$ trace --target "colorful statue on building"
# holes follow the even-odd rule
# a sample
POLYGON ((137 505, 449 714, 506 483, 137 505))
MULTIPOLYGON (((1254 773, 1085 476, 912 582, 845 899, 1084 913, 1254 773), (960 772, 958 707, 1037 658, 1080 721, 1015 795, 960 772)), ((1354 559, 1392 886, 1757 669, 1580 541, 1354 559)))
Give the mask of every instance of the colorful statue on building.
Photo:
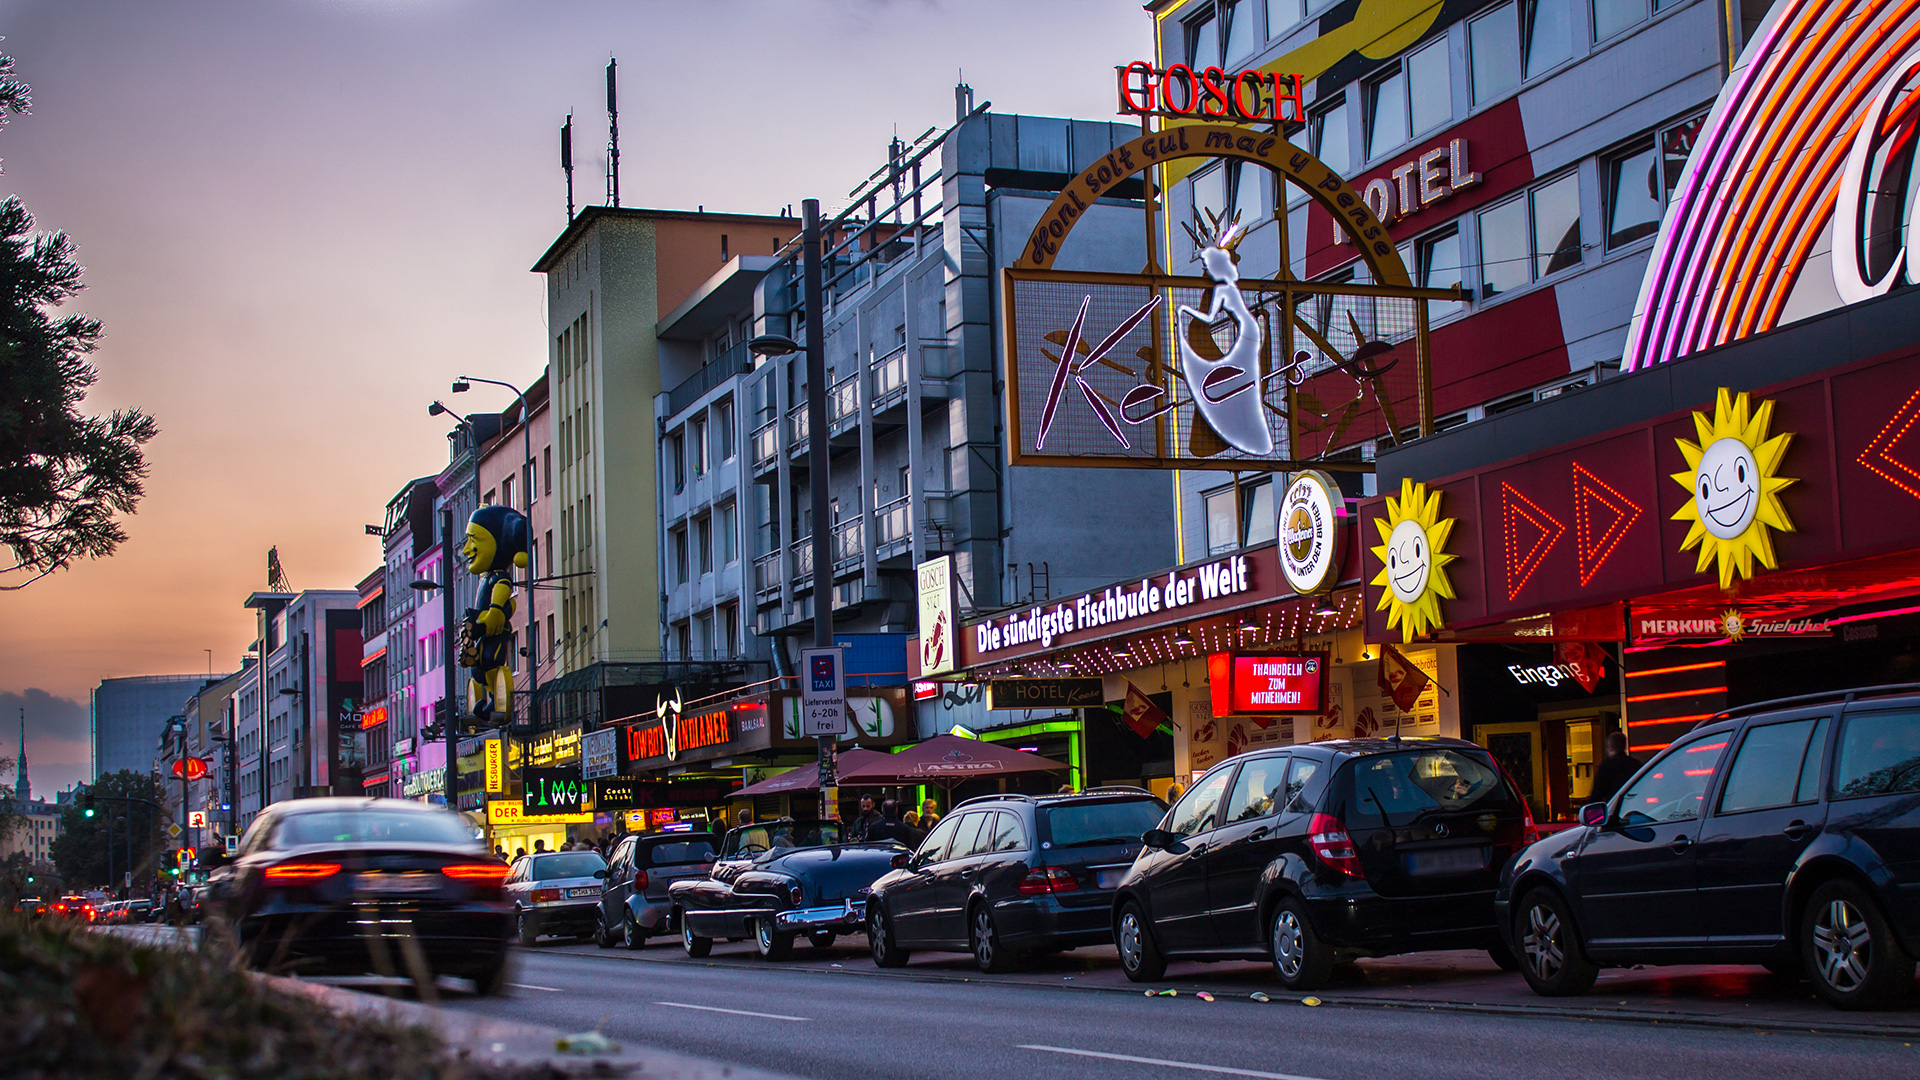
POLYGON ((469 714, 485 726, 504 726, 511 721, 513 695, 512 625, 515 608, 512 569, 529 566, 530 522, 525 515, 505 506, 482 506, 470 518, 461 552, 469 571, 479 578, 474 606, 467 608, 461 629, 460 662, 470 670, 469 714))

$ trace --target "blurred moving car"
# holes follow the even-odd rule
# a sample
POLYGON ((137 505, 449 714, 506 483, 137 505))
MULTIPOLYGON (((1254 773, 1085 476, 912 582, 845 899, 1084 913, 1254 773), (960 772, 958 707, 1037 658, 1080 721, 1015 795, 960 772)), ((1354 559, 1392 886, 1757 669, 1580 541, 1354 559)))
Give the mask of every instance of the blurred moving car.
POLYGON ((50 905, 49 914, 65 918, 91 922, 95 911, 93 904, 84 895, 68 894, 60 897, 50 905))
POLYGON ((839 933, 864 930, 866 894, 874 881, 892 868, 895 855, 906 856, 906 849, 894 842, 842 844, 838 821, 782 820, 738 827, 728 832, 709 876, 679 880, 668 888, 674 921, 680 927, 684 951, 692 957, 708 956, 713 938, 753 937, 761 957, 780 960, 789 954, 795 937, 804 934, 814 947, 828 947, 839 933))
POLYGON ((153 921, 163 909, 151 899, 141 898, 123 902, 124 906, 119 921, 126 923, 141 923, 153 921))
POLYGON ((721 838, 715 834, 688 832, 624 837, 616 846, 604 875, 604 889, 599 896, 599 919, 594 941, 603 949, 618 943, 631 950, 643 947, 648 937, 672 930, 670 886, 681 879, 706 876, 721 838))
POLYGON ((1439 949, 1484 948, 1505 969, 1516 966, 1496 927, 1493 899, 1502 866, 1538 834, 1526 804, 1484 747, 1452 738, 1332 740, 1240 755, 1220 764, 1199 779, 1143 840, 1144 847, 1120 886, 1112 907, 1116 943, 1126 974, 1136 982, 1160 979, 1168 959, 1270 959, 1281 982, 1294 991, 1323 986, 1334 964, 1351 959, 1439 949))
POLYGON ((488 851, 469 821, 456 813, 407 800, 333 797, 286 801, 269 806, 246 830, 225 891, 224 911, 236 929, 244 953, 256 967, 318 973, 409 975, 423 962, 433 974, 471 978, 482 994, 498 993, 505 984, 514 916, 501 888, 510 869, 488 851))
POLYGON ((47 901, 39 897, 23 897, 16 901, 13 912, 31 917, 41 917, 50 913, 50 906, 47 901))
POLYGON ((1792 698, 1713 715, 1642 768, 1611 801, 1582 807, 1579 826, 1531 845, 1506 871, 1496 903, 1502 926, 1534 991, 1552 996, 1584 993, 1601 967, 1640 964, 1752 963, 1786 975, 1806 974, 1818 995, 1840 1009, 1890 1006, 1912 992, 1920 944, 1920 693, 1908 684, 1792 698))
POLYGON ((1141 836, 1160 821, 1167 806, 1144 789, 1110 788, 1038 798, 1015 794, 979 797, 955 807, 907 860, 874 883, 867 905, 867 933, 874 962, 881 967, 902 967, 913 949, 970 950, 982 972, 1010 970, 1026 955, 1112 941, 1112 894, 1141 847, 1141 836))
POLYGON ((504 894, 512 907, 516 936, 522 946, 532 946, 541 935, 584 937, 597 931, 599 924, 599 905, 606 862, 596 850, 530 854, 515 860, 504 885, 504 894))

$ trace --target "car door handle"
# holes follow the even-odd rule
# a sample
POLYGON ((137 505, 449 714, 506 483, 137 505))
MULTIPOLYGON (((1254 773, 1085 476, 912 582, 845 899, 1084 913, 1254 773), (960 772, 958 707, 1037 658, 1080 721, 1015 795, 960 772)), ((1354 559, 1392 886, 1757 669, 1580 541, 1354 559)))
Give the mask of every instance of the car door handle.
POLYGON ((1262 838, 1269 833, 1270 829, 1268 826, 1260 826, 1248 833, 1245 839, 1249 841, 1257 840, 1262 838))
POLYGON ((1684 851, 1691 846, 1693 842, 1690 837, 1682 835, 1674 838, 1670 843, 1670 847, 1673 851, 1678 852, 1684 851))
POLYGON ((1783 834, 1792 840, 1798 840, 1813 832, 1815 828, 1800 820, 1794 820, 1782 829, 1783 834))

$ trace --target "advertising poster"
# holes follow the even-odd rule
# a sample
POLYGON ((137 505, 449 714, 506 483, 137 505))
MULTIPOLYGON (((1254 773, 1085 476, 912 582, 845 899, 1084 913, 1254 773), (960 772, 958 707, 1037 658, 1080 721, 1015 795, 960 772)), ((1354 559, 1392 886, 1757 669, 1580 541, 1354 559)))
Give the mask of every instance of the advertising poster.
POLYGON ((584 734, 581 739, 581 748, 584 779, 614 776, 619 773, 618 732, 614 727, 584 734))
POLYGON ((957 627, 955 622, 952 555, 944 555, 919 564, 917 571, 918 620, 921 676, 931 676, 953 671, 958 660, 957 627))
POLYGON ((1457 717, 1452 725, 1453 732, 1443 731, 1442 685, 1451 686, 1454 671, 1443 671, 1437 648, 1401 648, 1401 653, 1411 665, 1424 672, 1430 681, 1409 711, 1400 711, 1378 685, 1379 659, 1356 666, 1351 684, 1353 699, 1352 737, 1433 736, 1458 733, 1457 717))

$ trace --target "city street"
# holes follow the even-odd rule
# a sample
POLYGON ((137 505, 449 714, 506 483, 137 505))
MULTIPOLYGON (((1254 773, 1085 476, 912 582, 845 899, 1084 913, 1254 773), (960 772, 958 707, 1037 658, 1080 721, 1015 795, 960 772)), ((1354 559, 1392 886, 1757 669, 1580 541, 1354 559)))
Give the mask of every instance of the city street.
MULTIPOLYGON (((1588 997, 1555 1003, 1532 997, 1513 975, 1514 1005, 1471 1010, 1387 1004, 1365 980, 1384 967, 1366 963, 1314 1009, 1282 996, 1266 971, 1255 965, 1176 965, 1156 988, 1179 988, 1177 996, 1149 998, 1121 976, 1108 949, 1054 959, 1009 976, 981 976, 962 955, 923 954, 898 973, 874 969, 858 937, 827 950, 804 950, 785 965, 760 962, 747 944, 718 943, 709 960, 691 961, 669 940, 633 953, 551 943, 525 951, 508 999, 454 998, 444 1007, 572 1030, 595 1026, 615 1039, 803 1077, 939 1077, 994 1074, 1118 1078, 1202 1075, 1343 1080, 1389 1075, 1429 1076, 1798 1077, 1890 1077, 1920 1073, 1920 1011, 1853 1015, 1835 1013, 1789 988, 1765 989, 1769 977, 1755 969, 1717 969, 1709 976, 1673 977, 1623 991, 1607 980, 1588 997), (1711 1008, 1715 1001, 1782 1017, 1781 1026, 1746 1025, 1711 1008), (1880 1035, 1835 1035, 1835 1027, 1881 1026, 1880 1035), (1248 1000, 1255 990, 1271 995, 1269 1004, 1248 1000), (1209 986, 1214 1002, 1194 996, 1209 986)), ((1440 964, 1420 969, 1456 990, 1479 979, 1440 964)))

